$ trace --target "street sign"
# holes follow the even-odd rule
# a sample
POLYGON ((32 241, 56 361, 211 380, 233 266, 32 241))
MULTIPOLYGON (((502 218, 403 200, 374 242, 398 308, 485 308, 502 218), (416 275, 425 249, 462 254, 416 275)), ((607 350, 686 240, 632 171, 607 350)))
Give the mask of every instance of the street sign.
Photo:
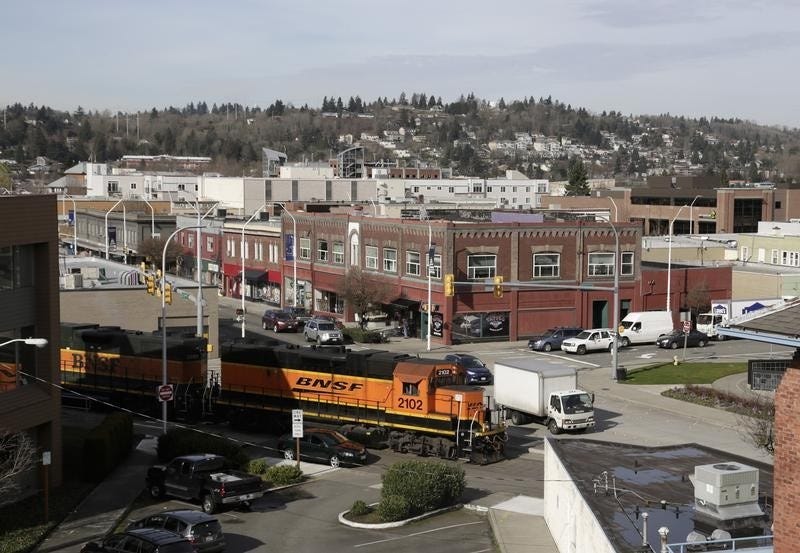
POLYGON ((687 320, 685 321, 683 321, 683 331, 688 333, 691 329, 691 321, 687 320))
POLYGON ((170 383, 166 385, 161 385, 157 387, 157 395, 160 402, 167 402, 173 400, 173 387, 170 383))
POLYGON ((300 409, 292 409, 292 438, 303 438, 303 411, 300 409))

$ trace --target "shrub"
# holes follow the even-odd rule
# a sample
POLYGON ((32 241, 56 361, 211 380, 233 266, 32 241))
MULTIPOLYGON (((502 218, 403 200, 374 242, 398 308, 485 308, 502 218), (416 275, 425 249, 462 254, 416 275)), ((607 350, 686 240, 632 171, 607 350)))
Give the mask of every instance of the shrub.
POLYGON ((455 464, 433 461, 427 461, 410 460, 396 463, 389 468, 383 477, 382 497, 393 496, 401 496, 408 501, 411 516, 437 509, 455 503, 463 492, 466 484, 465 475, 463 468, 455 464))
POLYGON ((226 439, 190 430, 177 429, 170 431, 159 437, 157 450, 159 459, 165 462, 182 455, 205 453, 221 455, 227 459, 231 465, 237 468, 247 467, 249 460, 240 446, 226 439))
POLYGON ((266 473, 268 466, 264 459, 255 459, 249 461, 246 468, 247 472, 253 474, 262 475, 266 473))
POLYGON ((275 465, 268 468, 264 474, 265 479, 274 485, 281 486, 296 483, 302 480, 303 475, 302 470, 295 465, 275 465))
POLYGON ((384 495, 377 507, 378 517, 384 522, 392 522, 407 519, 411 512, 410 503, 405 497, 398 495, 384 495))
POLYGON ((350 514, 354 516, 362 516, 368 514, 372 510, 364 501, 360 500, 356 500, 353 504, 350 510, 350 514))
POLYGON ((88 481, 99 481, 109 474, 129 453, 132 445, 133 429, 133 420, 130 414, 117 412, 109 415, 97 426, 91 429, 86 435, 83 445, 83 476, 88 481))

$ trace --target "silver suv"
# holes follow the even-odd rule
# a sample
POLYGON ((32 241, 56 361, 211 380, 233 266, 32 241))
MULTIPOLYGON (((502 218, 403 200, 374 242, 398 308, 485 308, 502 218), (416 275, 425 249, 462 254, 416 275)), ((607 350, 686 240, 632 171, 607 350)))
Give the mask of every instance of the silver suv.
POLYGON ((307 341, 315 341, 317 345, 330 344, 343 344, 343 333, 336 327, 335 323, 324 320, 312 319, 306 322, 303 332, 307 341))

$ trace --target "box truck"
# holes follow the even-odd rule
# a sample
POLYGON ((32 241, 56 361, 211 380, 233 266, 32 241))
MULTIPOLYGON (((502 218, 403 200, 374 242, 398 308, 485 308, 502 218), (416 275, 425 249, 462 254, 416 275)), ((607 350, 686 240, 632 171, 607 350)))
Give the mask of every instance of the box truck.
POLYGON ((556 435, 565 430, 583 431, 594 426, 593 396, 577 387, 577 370, 573 367, 545 362, 536 358, 529 359, 512 359, 496 361, 494 365, 494 392, 496 405, 505 412, 505 417, 516 425, 534 421, 547 426, 551 433, 556 435))
POLYGON ((727 326, 731 319, 739 319, 750 314, 755 314, 762 309, 784 305, 784 298, 767 298, 765 299, 735 300, 728 299, 716 300, 711 300, 711 311, 698 314, 696 325, 697 330, 706 333, 711 339, 724 340, 724 336, 719 335, 716 327, 727 326))
POLYGON ((637 343, 654 343, 663 335, 671 333, 674 328, 672 314, 667 311, 646 311, 642 312, 629 312, 620 322, 620 327, 618 333, 620 344, 625 347, 637 343))

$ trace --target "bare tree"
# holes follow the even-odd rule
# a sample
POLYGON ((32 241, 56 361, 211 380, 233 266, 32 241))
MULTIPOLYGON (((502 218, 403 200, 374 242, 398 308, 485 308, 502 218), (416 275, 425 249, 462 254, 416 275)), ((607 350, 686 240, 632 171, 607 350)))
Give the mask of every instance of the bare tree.
POLYGON ((37 453, 35 445, 29 436, 23 432, 11 432, 0 429, 0 497, 11 497, 19 490, 19 476, 34 467, 37 461, 37 453))
MULTIPOLYGON (((148 237, 141 242, 138 249, 139 253, 146 258, 148 262, 153 263, 160 266, 162 258, 166 238, 158 238, 148 237)), ((167 247, 166 256, 167 265, 175 262, 178 257, 182 255, 183 251, 183 247, 175 241, 171 241, 167 247)))
POLYGON ((389 285, 364 272, 360 267, 352 266, 345 275, 342 284, 342 294, 346 301, 359 316, 360 325, 364 329, 366 322, 366 316, 372 307, 376 307, 389 299, 390 289, 389 285))
POLYGON ((775 407, 774 398, 753 392, 751 398, 747 400, 738 417, 738 429, 743 438, 757 448, 762 449, 770 455, 774 455, 775 439, 775 407))
POLYGON ((691 288, 687 291, 686 300, 686 304, 695 318, 697 314, 708 311, 710 308, 710 296, 706 282, 702 281, 691 288))

